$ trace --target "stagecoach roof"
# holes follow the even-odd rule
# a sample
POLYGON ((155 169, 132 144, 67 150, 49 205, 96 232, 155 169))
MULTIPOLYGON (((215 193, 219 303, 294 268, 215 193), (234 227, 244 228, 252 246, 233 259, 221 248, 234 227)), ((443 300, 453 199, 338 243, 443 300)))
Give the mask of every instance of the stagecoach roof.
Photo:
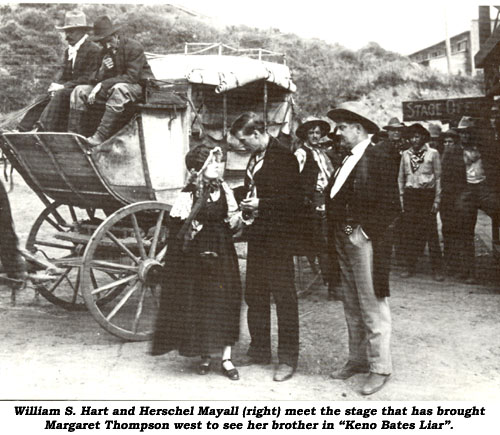
POLYGON ((220 55, 186 55, 182 54, 162 55, 156 55, 148 54, 148 61, 157 80, 172 80, 185 79, 191 83, 211 85, 216 87, 215 92, 220 93, 260 80, 265 80, 292 92, 296 92, 296 87, 292 80, 289 68, 285 65, 242 56, 220 55))

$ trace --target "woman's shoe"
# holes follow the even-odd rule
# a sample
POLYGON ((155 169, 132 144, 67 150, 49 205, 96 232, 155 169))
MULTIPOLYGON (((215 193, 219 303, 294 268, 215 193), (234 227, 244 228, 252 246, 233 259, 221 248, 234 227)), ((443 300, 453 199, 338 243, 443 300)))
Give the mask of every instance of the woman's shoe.
POLYGON ((201 375, 207 375, 210 371, 210 360, 202 360, 198 367, 198 374, 201 375))
POLYGON ((239 380, 239 374, 236 368, 229 369, 229 370, 224 367, 224 363, 226 362, 230 362, 232 363, 231 359, 226 359, 222 361, 221 366, 222 374, 231 380, 239 380))

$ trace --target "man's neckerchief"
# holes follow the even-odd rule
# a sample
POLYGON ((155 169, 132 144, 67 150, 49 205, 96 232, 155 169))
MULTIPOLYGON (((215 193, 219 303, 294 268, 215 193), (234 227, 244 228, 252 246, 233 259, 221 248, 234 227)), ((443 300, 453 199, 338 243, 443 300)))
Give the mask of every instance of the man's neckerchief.
POLYGON ((427 151, 425 145, 418 151, 416 151, 412 148, 409 149, 410 155, 410 162, 411 168, 413 173, 415 173, 423 162, 426 151, 427 151))

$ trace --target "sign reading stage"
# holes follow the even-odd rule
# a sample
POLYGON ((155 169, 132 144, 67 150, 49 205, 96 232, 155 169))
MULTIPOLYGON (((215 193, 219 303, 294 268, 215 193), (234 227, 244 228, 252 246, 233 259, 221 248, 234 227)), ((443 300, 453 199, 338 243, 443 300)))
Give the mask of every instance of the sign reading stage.
POLYGON ((403 102, 403 121, 447 120, 460 118, 463 116, 469 116, 478 118, 487 117, 489 112, 489 108, 491 104, 491 100, 484 97, 472 97, 468 98, 443 99, 435 100, 407 101, 403 102))

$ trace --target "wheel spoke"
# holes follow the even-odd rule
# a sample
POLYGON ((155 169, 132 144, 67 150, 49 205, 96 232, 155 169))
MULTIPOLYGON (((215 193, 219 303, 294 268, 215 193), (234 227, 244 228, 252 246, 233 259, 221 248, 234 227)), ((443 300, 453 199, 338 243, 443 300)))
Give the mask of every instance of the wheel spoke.
POLYGON ((147 255, 145 249, 142 236, 141 237, 140 229, 138 224, 136 214, 131 215, 134 231, 138 245, 140 254, 142 259, 146 259, 147 255))
POLYGON ((68 207, 73 221, 75 223, 78 221, 75 210, 73 206, 69 205, 68 207))
POLYGON ((137 279, 137 275, 132 275, 125 278, 119 280, 100 287, 93 290, 92 289, 91 295, 95 295, 103 291, 111 289, 119 286, 120 285, 127 283, 135 279, 137 279))
POLYGON ((164 246, 160 252, 156 255, 155 259, 160 262, 162 261, 167 251, 167 246, 168 245, 164 246))
POLYGON ((120 240, 109 231, 107 231, 106 235, 124 252, 137 264, 139 264, 139 258, 136 257, 120 240))
POLYGON ((54 284, 51 287, 51 288, 47 290, 52 294, 59 285, 65 278, 67 276, 71 269, 71 267, 68 268, 66 268, 65 272, 61 274, 54 284))
POLYGON ((66 245, 49 242, 37 239, 33 242, 38 246, 43 246, 61 249, 70 250, 74 250, 74 245, 66 245))
POLYGON ((72 303, 75 304, 77 299, 80 282, 80 269, 77 274, 75 286, 74 290, 75 290, 73 294, 72 303))
POLYGON ((94 271, 93 271, 91 267, 90 270, 90 275, 93 287, 96 288, 98 287, 97 281, 95 277, 94 271))
POLYGON ((127 301, 130 297, 139 287, 141 283, 140 282, 136 282, 126 293, 113 309, 106 317, 106 320, 109 321, 113 318, 122 307, 127 301))
POLYGON ((137 333, 140 317, 142 313, 143 308, 143 304, 146 291, 146 286, 142 284, 141 292, 136 312, 133 324, 133 333, 137 333))
POLYGON ((149 258, 154 258, 154 257, 158 242, 162 224, 165 212, 165 210, 161 210, 158 218, 156 224, 152 242, 149 253, 149 258))
POLYGON ((118 263, 110 262, 102 260, 92 260, 90 266, 90 267, 95 268, 108 272, 108 271, 115 272, 126 271, 137 272, 137 267, 135 266, 118 263))
POLYGON ((48 215, 45 219, 45 221, 55 228, 58 231, 64 231, 64 230, 60 225, 60 224, 51 219, 48 215))
MULTIPOLYGON (((60 214, 57 210, 57 207, 50 212, 54 217, 59 225, 62 226, 68 226, 67 222, 66 221, 60 214)), ((46 220, 50 219, 48 215, 47 214, 46 220)))
POLYGON ((71 300, 76 299, 75 296, 78 291, 78 288, 74 286, 70 279, 66 276, 65 278, 67 282, 68 282, 70 286, 73 290, 73 295, 71 299, 71 300))

